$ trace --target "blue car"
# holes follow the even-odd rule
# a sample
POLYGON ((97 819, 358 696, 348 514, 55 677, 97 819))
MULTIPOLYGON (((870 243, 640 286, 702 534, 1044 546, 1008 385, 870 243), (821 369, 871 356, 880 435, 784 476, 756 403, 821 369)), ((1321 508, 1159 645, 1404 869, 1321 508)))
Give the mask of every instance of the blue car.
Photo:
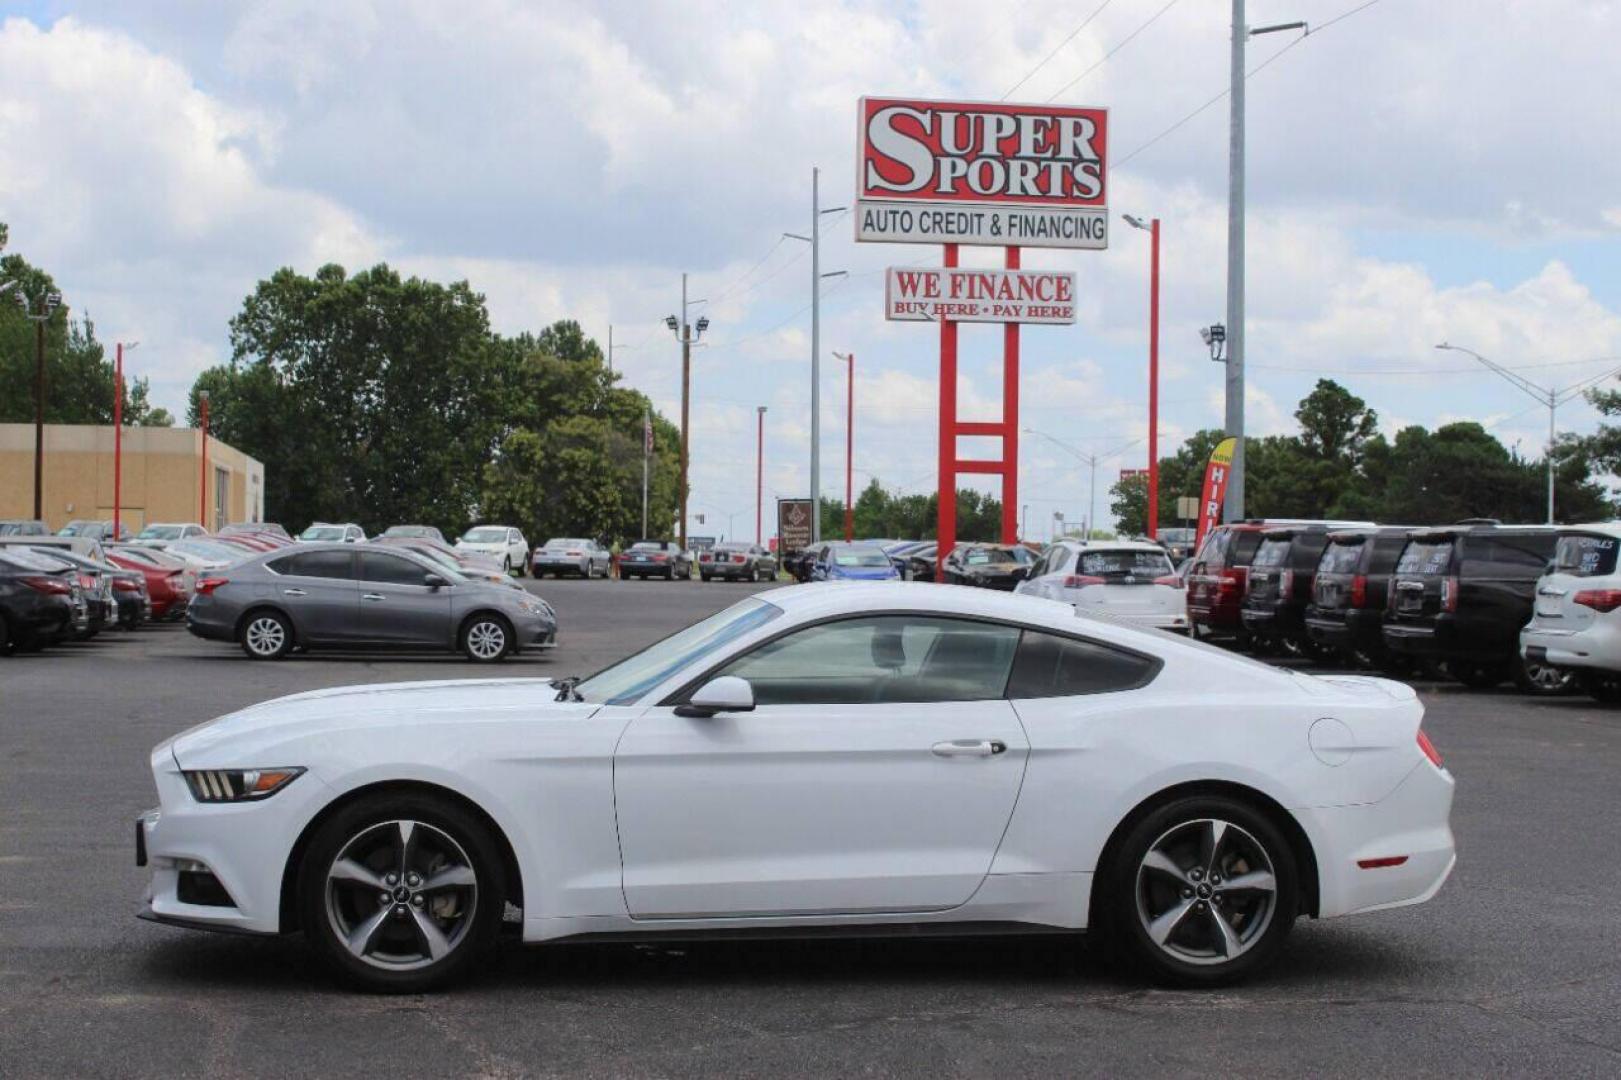
POLYGON ((898 580, 900 576, 882 548, 870 543, 828 543, 819 553, 811 573, 811 581, 859 580, 898 580))

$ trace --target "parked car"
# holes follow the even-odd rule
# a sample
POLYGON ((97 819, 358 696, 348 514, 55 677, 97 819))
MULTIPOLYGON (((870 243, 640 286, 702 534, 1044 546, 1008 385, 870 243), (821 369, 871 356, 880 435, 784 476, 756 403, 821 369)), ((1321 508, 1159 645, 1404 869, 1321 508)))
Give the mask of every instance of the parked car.
POLYGON ((777 564, 775 556, 765 547, 745 542, 723 542, 698 557, 698 570, 703 582, 717 578, 758 582, 776 580, 777 564))
POLYGON ((1621 546, 1621 525, 1610 523, 1570 527, 1558 540, 1553 561, 1537 583, 1532 619, 1519 633, 1521 655, 1528 661, 1556 665, 1574 672, 1583 689, 1601 703, 1621 704, 1621 601, 1621 575, 1616 554, 1621 546))
POLYGON ((1157 542, 1164 547, 1173 564, 1178 565, 1193 556, 1192 546, 1196 536, 1196 529, 1178 526, 1158 528, 1156 538, 1157 542))
POLYGON ((5 519, 0 521, 0 537, 13 536, 47 536, 50 531, 44 522, 37 519, 5 519))
POLYGON ((989 924, 1095 935, 1155 979, 1212 988, 1258 973, 1280 956, 1294 922, 1420 903, 1437 894, 1456 863, 1449 818, 1455 783, 1421 725, 1424 707, 1410 687, 1361 676, 1320 680, 1103 620, 1078 620, 1070 606, 979 591, 870 583, 780 590, 741 601, 583 680, 512 679, 333 688, 256 704, 171 737, 148 755, 161 804, 135 820, 136 861, 152 866, 142 916, 187 927, 272 935, 298 930, 338 975, 378 991, 419 992, 480 971, 516 905, 524 917, 510 927, 529 943, 592 936, 782 933, 974 931, 989 924))
POLYGON ((1083 542, 1060 540, 1054 542, 1038 560, 1027 577, 1014 588, 1017 593, 1061 601, 1073 605, 1077 613, 1107 617, 1138 626, 1185 632, 1188 625, 1183 582, 1175 573, 1165 549, 1152 542, 1083 542))
POLYGON ((81 520, 77 519, 69 522, 54 535, 66 537, 88 537, 100 540, 126 540, 131 538, 130 530, 126 524, 119 522, 117 529, 118 536, 114 536, 115 530, 113 520, 81 520))
POLYGON ((439 529, 433 526, 417 525, 396 525, 388 527, 381 535, 379 539, 431 539, 441 543, 445 543, 445 538, 439 529))
MULTIPOLYGON (((168 566, 134 556, 126 549, 112 547, 107 550, 107 559, 110 564, 125 570, 136 571, 143 575, 150 604, 150 618, 156 621, 182 617, 190 597, 189 576, 183 563, 173 559, 168 566)), ((162 553, 146 552, 151 556, 162 553)))
POLYGON ((910 581, 934 581, 936 572, 938 545, 936 541, 930 541, 922 546, 913 550, 905 556, 903 565, 900 571, 903 579, 910 581))
POLYGON ((1251 519, 1220 525, 1212 529, 1195 555, 1187 577, 1189 618, 1192 632, 1196 637, 1237 637, 1240 647, 1248 647, 1251 638, 1243 626, 1242 609, 1251 562, 1267 529, 1285 526, 1320 526, 1326 528, 1374 528, 1376 523, 1361 521, 1314 521, 1291 519, 1251 519))
POLYGON ((75 587, 61 576, 44 573, 30 560, 19 559, 14 551, 4 548, 0 553, 0 655, 10 655, 19 649, 31 651, 70 634, 75 620, 75 587))
POLYGON ((635 543, 619 557, 619 574, 622 579, 658 576, 673 580, 677 578, 688 579, 691 575, 691 557, 676 542, 644 540, 635 543))
POLYGON ((1441 661, 1454 678, 1472 688, 1492 687, 1510 678, 1526 692, 1561 693, 1572 687, 1575 677, 1548 662, 1520 656, 1519 632, 1531 619, 1538 582, 1555 553, 1560 534, 1555 526, 1503 525, 1472 521, 1449 527, 1414 531, 1405 544, 1394 571, 1383 637, 1387 649, 1404 656, 1441 661))
POLYGON ((162 548, 175 541, 206 536, 208 531, 199 523, 153 523, 145 526, 133 537, 133 543, 143 546, 162 548))
POLYGON ((1316 569, 1328 544, 1329 529, 1322 525, 1272 527, 1266 530, 1250 564, 1241 607, 1241 621, 1255 651, 1279 651, 1294 655, 1309 655, 1317 650, 1305 630, 1305 609, 1310 600, 1316 569))
POLYGON ((199 572, 226 567, 253 554, 237 546, 220 542, 208 537, 203 537, 170 542, 163 550, 169 553, 185 558, 195 566, 199 572))
POLYGON ((386 648, 459 650, 475 662, 496 662, 527 648, 548 648, 556 643, 557 616, 546 602, 523 591, 476 582, 412 552, 373 544, 353 545, 341 542, 306 545, 258 556, 200 580, 187 613, 188 630, 201 638, 238 642, 250 658, 282 659, 294 648, 386 648))
POLYGON ((344 523, 338 524, 322 522, 314 522, 297 537, 299 542, 333 542, 354 543, 367 541, 367 535, 359 525, 354 523, 344 523))
POLYGON ((498 562, 502 570, 510 574, 515 571, 521 575, 525 572, 530 552, 530 548, 521 531, 515 527, 500 525, 485 525, 472 527, 460 537, 454 545, 456 550, 478 553, 492 558, 498 562))
POLYGON ((280 524, 264 522, 243 522, 223 526, 216 530, 216 535, 246 535, 271 538, 287 543, 293 542, 285 529, 280 524))
POLYGON ((933 542, 925 541, 901 541, 894 544, 884 545, 884 551, 895 567, 898 574, 904 579, 908 556, 928 546, 933 542))
POLYGON ((44 550, 51 556, 62 560, 93 576, 98 583, 102 597, 111 603, 108 615, 110 622, 125 630, 131 630, 151 619, 151 606, 143 574, 117 566, 104 559, 93 559, 68 550, 53 548, 44 550))
POLYGON ((811 572, 811 581, 871 581, 898 580, 898 575, 890 561, 881 548, 876 545, 863 542, 850 543, 833 542, 820 545, 811 572))
POLYGON ((946 583, 1013 591, 1028 573, 1031 565, 1019 553, 1029 554, 1028 549, 1000 545, 976 544, 960 545, 947 557, 944 568, 944 579, 946 583))
MULTIPOLYGON (((39 544, 22 549, 32 557, 35 565, 45 572, 74 583, 86 608, 86 619, 83 625, 75 627, 74 637, 78 640, 89 640, 116 621, 117 607, 110 580, 101 572, 93 568, 82 567, 74 561, 75 551, 64 545, 39 544)), ((93 539, 86 537, 67 538, 82 541, 93 539)))
POLYGON ((535 549, 532 559, 532 574, 538 579, 549 572, 561 577, 565 572, 586 579, 599 577, 607 579, 612 569, 610 552, 591 539, 553 538, 535 549))
POLYGON ((1364 667, 1382 668, 1396 674, 1411 672, 1411 660, 1386 651, 1382 631, 1389 600, 1390 577, 1412 529, 1405 526, 1388 526, 1375 529, 1337 530, 1328 533, 1328 543, 1318 563, 1304 617, 1306 633, 1314 644, 1364 667))
POLYGON ((780 556, 782 568, 798 583, 805 583, 811 580, 810 576, 817 554, 822 547, 818 545, 809 545, 780 556))
POLYGON ((488 558, 467 553, 459 553, 446 545, 439 544, 427 538, 385 538, 374 542, 413 551, 432 561, 442 564, 472 580, 500 585, 508 588, 522 590, 523 586, 509 575, 498 568, 488 558))

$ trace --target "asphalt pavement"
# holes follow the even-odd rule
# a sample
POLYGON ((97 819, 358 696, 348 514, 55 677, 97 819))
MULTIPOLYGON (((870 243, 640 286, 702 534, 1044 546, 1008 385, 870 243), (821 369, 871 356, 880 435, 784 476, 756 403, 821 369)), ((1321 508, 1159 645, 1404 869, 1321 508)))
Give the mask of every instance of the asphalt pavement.
MULTIPOLYGON (((1281 963, 1257 982, 1218 992, 1168 992, 1117 977, 1067 938, 1004 939, 982 942, 739 943, 665 948, 598 945, 507 949, 471 982, 439 995, 379 998, 335 988, 301 941, 235 938, 160 927, 134 919, 147 874, 133 865, 132 816, 155 802, 146 754, 163 737, 224 712, 282 694, 333 685, 490 674, 454 656, 315 655, 264 664, 166 625, 0 662, 0 1077, 79 1077, 703 1075, 1521 1075, 1621 1075, 1621 845, 1614 812, 1621 786, 1621 713, 1578 697, 1542 700, 1421 681, 1428 730, 1457 778, 1458 869, 1435 901, 1420 907, 1297 926, 1281 963)), ((559 608, 563 643, 554 652, 516 657, 500 673, 541 677, 587 673, 759 588, 719 582, 530 582, 559 608)))

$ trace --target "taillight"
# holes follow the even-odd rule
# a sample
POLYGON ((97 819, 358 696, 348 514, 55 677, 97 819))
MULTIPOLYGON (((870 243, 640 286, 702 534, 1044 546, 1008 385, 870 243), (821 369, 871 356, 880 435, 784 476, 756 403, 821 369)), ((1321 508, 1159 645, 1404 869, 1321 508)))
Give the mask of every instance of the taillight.
POLYGON ((209 596, 219 587, 228 583, 228 579, 221 577, 205 577, 197 580, 194 590, 198 595, 209 596))
POLYGON ((1155 578, 1152 584, 1180 589, 1185 588, 1185 584, 1179 576, 1173 574, 1155 578))
POLYGON ((1436 768, 1443 768, 1442 757, 1423 729, 1419 729, 1417 733, 1417 742, 1420 749, 1436 768))
POLYGON ((1239 593, 1242 587, 1247 587, 1247 574, 1237 569, 1228 569, 1221 571, 1217 587, 1219 593, 1228 594, 1239 593))
POLYGON ((1106 583, 1103 577, 1088 575, 1070 575, 1065 577, 1063 587, 1068 588, 1080 588, 1093 585, 1102 585, 1106 583))
POLYGON ((137 583, 131 580, 118 578, 113 580, 113 586, 115 590, 130 592, 138 592, 139 590, 137 583))
POLYGON ((699 557, 699 562, 708 562, 712 561, 712 556, 708 553, 702 553, 699 557))
POLYGON ((1279 598, 1284 601, 1288 601, 1292 596, 1294 585, 1294 571, 1286 569, 1280 572, 1279 579, 1279 598))
POLYGON ((1353 577, 1350 584, 1350 592, 1349 596, 1350 606, 1354 608, 1363 608, 1367 602, 1367 579, 1365 575, 1358 574, 1353 577))
POLYGON ((742 564, 746 562, 745 556, 741 555, 734 555, 731 560, 735 564, 742 564))
POLYGON ((96 587, 96 580, 92 575, 85 573, 78 574, 78 581, 81 588, 88 591, 93 591, 96 587))
POLYGON ((1441 611, 1454 614, 1457 610, 1459 597, 1459 581, 1456 575, 1443 579, 1441 590, 1441 611))
POLYGON ((44 577, 24 577, 19 580, 24 584, 38 592, 51 595, 66 595, 71 594, 71 588, 69 584, 56 578, 44 577))
POLYGON ((1621 606, 1621 590, 1613 589, 1592 589, 1577 591, 1572 599, 1575 604, 1588 607, 1601 613, 1608 613, 1621 606))

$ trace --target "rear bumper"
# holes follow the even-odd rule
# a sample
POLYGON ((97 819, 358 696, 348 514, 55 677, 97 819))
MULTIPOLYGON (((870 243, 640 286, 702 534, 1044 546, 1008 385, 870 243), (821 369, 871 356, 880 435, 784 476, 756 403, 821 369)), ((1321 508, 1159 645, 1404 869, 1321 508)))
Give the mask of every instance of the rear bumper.
POLYGON ((1585 629, 1573 631, 1536 625, 1535 621, 1520 631, 1519 640, 1520 655, 1539 660, 1558 666, 1621 671, 1621 625, 1611 625, 1611 620, 1600 617, 1585 629), (1540 655, 1532 656, 1530 650, 1541 650, 1540 655))
POLYGON ((1309 606, 1304 617, 1304 631, 1312 641, 1323 646, 1344 650, 1370 650, 1382 647, 1382 613, 1363 609, 1350 609, 1331 614, 1321 612, 1309 606))
POLYGON ((1449 820, 1455 784, 1451 774, 1422 759, 1390 796, 1373 804, 1305 810, 1296 812, 1313 843, 1319 865, 1319 915, 1324 918, 1421 903, 1435 896, 1450 874, 1456 862, 1455 843, 1449 820), (1401 858, 1399 865, 1364 867, 1358 864, 1366 860, 1388 860, 1401 858))
POLYGON ((231 641, 235 639, 235 630, 234 623, 225 617, 212 598, 202 595, 193 596, 186 610, 186 623, 188 631, 198 637, 210 640, 231 641))
POLYGON ((1381 635, 1386 648, 1395 653, 1423 657, 1447 657, 1460 652, 1454 627, 1438 618, 1432 622, 1414 623, 1395 621, 1387 621, 1382 628, 1381 635))
POLYGON ((1262 608, 1243 608, 1241 614, 1242 626, 1255 636, 1272 637, 1303 636, 1305 631, 1302 613, 1296 608, 1279 606, 1262 608))

